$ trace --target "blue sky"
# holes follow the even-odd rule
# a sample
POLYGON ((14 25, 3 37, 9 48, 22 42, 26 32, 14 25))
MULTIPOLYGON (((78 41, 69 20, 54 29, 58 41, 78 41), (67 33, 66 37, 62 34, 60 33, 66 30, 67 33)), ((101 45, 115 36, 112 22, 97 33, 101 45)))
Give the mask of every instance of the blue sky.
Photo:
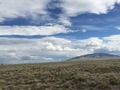
POLYGON ((98 1, 90 0, 85 0, 87 1, 79 0, 74 0, 76 1, 68 0, 24 0, 19 1, 13 0, 0 0, 0 52, 1 50, 0 57, 0 62, 3 63, 33 63, 46 62, 59 61, 67 59, 75 56, 87 54, 91 53, 102 52, 110 53, 120 55, 120 40, 119 42, 120 36, 120 0, 96 0, 98 1))

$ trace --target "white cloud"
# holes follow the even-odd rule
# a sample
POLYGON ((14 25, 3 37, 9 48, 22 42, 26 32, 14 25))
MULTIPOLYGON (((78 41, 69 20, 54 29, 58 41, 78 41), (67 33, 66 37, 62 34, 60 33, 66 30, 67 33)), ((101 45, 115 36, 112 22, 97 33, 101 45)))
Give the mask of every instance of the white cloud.
POLYGON ((101 14, 105 14, 109 11, 107 10, 113 9, 115 4, 118 3, 120 3, 120 0, 95 0, 97 1, 93 0, 73 0, 75 1, 69 0, 62 0, 63 2, 62 7, 63 7, 65 12, 67 16, 77 16, 79 14, 88 13, 101 14))
MULTIPOLYGON (((4 22, 4 21, 12 18, 16 18, 20 17, 27 18, 29 17, 33 19, 31 22, 34 23, 38 23, 38 24, 42 21, 51 21, 53 20, 50 16, 48 12, 47 13, 46 9, 49 2, 50 4, 51 0, 18 0, 20 1, 12 0, 0 0, 0 22, 4 22)), ((72 24, 69 19, 72 16, 76 16, 80 14, 87 13, 102 14, 106 14, 109 10, 113 8, 116 3, 120 3, 120 0, 96 0, 98 1, 92 0, 73 0, 75 1, 69 0, 61 0, 62 3, 57 3, 56 5, 54 4, 56 6, 63 9, 64 11, 64 13, 61 13, 59 16, 61 17, 58 19, 58 23, 62 23, 64 25, 68 26, 72 25, 72 24)), ((51 7, 48 8, 56 8, 51 6, 51 7)))
POLYGON ((119 42, 120 35, 111 35, 113 36, 106 37, 99 39, 101 38, 94 37, 86 39, 80 40, 71 40, 63 38, 51 37, 47 37, 39 39, 28 39, 10 38, 0 38, 0 62, 9 63, 24 63, 45 62, 49 62, 63 60, 74 57, 74 56, 78 56, 91 53, 98 52, 104 52, 116 54, 120 55, 120 40, 119 42))
POLYGON ((45 49, 55 51, 72 51, 76 50, 69 47, 66 46, 66 48, 64 45, 60 46, 62 45, 58 46, 60 45, 54 45, 51 43, 47 43, 49 42, 43 44, 46 46, 45 49), (64 46, 64 47, 63 48, 63 46, 64 46))
MULTIPOLYGON (((35 18, 39 15, 44 15, 39 19, 46 19, 46 16, 50 19, 48 12, 46 10, 48 3, 52 1, 50 0, 18 0, 20 1, 12 0, 0 0, 0 22, 2 22, 10 18, 25 17, 23 18, 31 17, 35 20, 39 18, 35 18), (45 18, 44 17, 45 15, 45 18)), ((66 25, 71 25, 70 21, 69 20, 69 16, 76 16, 80 14, 87 13, 104 14, 106 14, 108 11, 109 10, 113 8, 116 3, 120 3, 120 0, 96 0, 98 1, 92 0, 73 0, 75 1, 69 0, 61 0, 61 2, 63 3, 55 4, 59 6, 56 7, 59 7, 63 9, 64 11, 60 17, 59 23, 60 22, 66 25), (62 4, 60 5, 58 4, 62 4)))
POLYGON ((112 53, 120 55, 120 35, 111 35, 113 36, 105 37, 103 38, 103 42, 104 42, 100 49, 97 50, 97 52, 105 52, 112 53))
POLYGON ((51 25, 47 26, 0 26, 0 35, 28 35, 26 36, 33 35, 52 35, 62 33, 67 33, 72 32, 74 31, 70 30, 67 28, 61 25, 56 25, 50 26, 51 25))
POLYGON ((77 41, 78 42, 83 44, 81 46, 86 48, 87 46, 87 48, 90 47, 90 48, 93 47, 98 47, 102 45, 103 41, 103 40, 98 39, 100 38, 94 37, 92 38, 91 38, 83 40, 77 41))
POLYGON ((67 39, 61 38, 49 37, 44 38, 40 39, 41 41, 46 42, 53 42, 53 43, 58 45, 61 44, 63 45, 72 43, 72 41, 67 39))
POLYGON ((120 40, 120 35, 119 34, 117 35, 113 35, 108 37, 104 37, 103 39, 109 41, 119 42, 120 40))
POLYGON ((0 38, 0 52, 1 50, 0 57, 0 62, 3 63, 1 62, 8 63, 29 63, 33 62, 31 63, 38 62, 45 62, 60 61, 57 59, 64 57, 66 57, 67 52, 70 52, 75 51, 75 50, 71 48, 70 43, 71 45, 71 41, 66 39, 61 38, 49 37, 45 37, 47 38, 35 39, 24 39, 8 38, 0 38))
POLYGON ((0 0, 0 22, 2 22, 8 18, 12 18, 23 17, 27 18, 25 17, 29 17, 29 16, 34 18, 35 17, 39 14, 47 14, 47 12, 45 10, 46 6, 50 0, 16 0, 18 1, 14 0, 0 0))

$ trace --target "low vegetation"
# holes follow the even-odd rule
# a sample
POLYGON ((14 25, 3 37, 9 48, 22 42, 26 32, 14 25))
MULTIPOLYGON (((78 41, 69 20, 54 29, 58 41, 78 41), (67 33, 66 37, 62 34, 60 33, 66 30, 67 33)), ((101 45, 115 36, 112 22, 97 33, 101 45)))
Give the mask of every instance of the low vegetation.
POLYGON ((0 65, 0 90, 120 90, 120 60, 103 60, 99 61, 96 60, 92 61, 75 61, 56 63, 38 64, 31 64, 13 65, 0 65))

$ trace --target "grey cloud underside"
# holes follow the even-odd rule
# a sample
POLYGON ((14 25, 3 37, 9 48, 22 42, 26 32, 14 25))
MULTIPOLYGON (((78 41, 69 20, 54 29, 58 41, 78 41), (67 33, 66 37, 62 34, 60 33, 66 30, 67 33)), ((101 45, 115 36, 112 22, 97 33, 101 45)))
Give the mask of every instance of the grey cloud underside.
POLYGON ((115 35, 113 36, 105 37, 101 39, 100 39, 96 37, 91 38, 82 40, 70 40, 62 38, 52 37, 47 37, 39 39, 16 39, 4 38, 0 39, 0 42, 4 42, 2 43, 0 43, 0 62, 3 63, 29 63, 46 62, 50 62, 63 60, 76 56, 78 56, 90 53, 99 52, 104 52, 116 54, 120 54, 120 49, 119 44, 120 46, 120 41, 118 40, 120 37, 120 35, 115 35))

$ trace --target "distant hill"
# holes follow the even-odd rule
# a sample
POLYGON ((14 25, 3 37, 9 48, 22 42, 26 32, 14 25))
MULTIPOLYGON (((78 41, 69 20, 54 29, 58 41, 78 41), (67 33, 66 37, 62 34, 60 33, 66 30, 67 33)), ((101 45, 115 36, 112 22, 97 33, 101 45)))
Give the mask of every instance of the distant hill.
POLYGON ((68 60, 87 60, 91 59, 89 60, 94 59, 99 59, 97 60, 102 59, 119 59, 120 57, 120 56, 111 54, 103 53, 92 53, 94 54, 89 54, 75 57, 68 60))

